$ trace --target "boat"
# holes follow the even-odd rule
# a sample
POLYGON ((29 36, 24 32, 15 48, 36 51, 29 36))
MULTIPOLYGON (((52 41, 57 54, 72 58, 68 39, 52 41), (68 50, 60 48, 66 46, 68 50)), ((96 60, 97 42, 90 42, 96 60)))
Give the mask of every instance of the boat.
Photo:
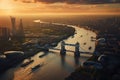
POLYGON ((39 58, 41 58, 45 56, 46 55, 40 55, 39 58))
POLYGON ((42 65, 43 67, 43 64, 39 64, 31 68, 32 72, 33 71, 41 67, 42 65))
POLYGON ((32 63, 33 61, 34 63, 34 60, 30 60, 26 62, 21 65, 21 67, 24 67, 32 63))
POLYGON ((86 45, 86 41, 85 43, 82 44, 86 45))
POLYGON ((82 37, 83 37, 83 35, 79 36, 82 37))
POLYGON ((87 49, 91 50, 93 48, 91 46, 87 49))
POLYGON ((91 39, 92 42, 97 40, 95 39, 91 39))

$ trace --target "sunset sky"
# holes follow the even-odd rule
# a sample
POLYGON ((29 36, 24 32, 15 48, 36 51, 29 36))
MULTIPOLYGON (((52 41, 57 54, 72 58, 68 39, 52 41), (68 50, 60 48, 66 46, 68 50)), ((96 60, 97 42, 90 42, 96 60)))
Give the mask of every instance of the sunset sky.
POLYGON ((17 14, 120 14, 120 0, 0 0, 0 13, 1 15, 6 14, 6 15, 17 14))

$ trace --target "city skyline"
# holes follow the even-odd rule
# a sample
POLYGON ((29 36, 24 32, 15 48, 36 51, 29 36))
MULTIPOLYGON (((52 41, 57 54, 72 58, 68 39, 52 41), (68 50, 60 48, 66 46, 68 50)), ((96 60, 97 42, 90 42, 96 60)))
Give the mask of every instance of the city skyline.
POLYGON ((14 38, 24 38, 25 34, 24 36, 24 31, 22 19, 20 19, 19 26, 16 26, 16 18, 11 16, 10 17, 11 21, 11 25, 12 25, 10 30, 10 28, 6 26, 7 27, 3 26, 0 26, 0 40, 9 40, 10 37, 11 39, 14 38))
POLYGON ((68 0, 70 1, 64 0, 0 0, 0 11, 1 15, 12 15, 23 14, 21 15, 26 14, 45 14, 43 15, 50 14, 68 14, 66 15, 71 14, 115 14, 119 15, 120 13, 120 1, 116 0, 100 1, 95 0, 91 1, 92 0, 86 0, 86 2, 83 0, 68 0))

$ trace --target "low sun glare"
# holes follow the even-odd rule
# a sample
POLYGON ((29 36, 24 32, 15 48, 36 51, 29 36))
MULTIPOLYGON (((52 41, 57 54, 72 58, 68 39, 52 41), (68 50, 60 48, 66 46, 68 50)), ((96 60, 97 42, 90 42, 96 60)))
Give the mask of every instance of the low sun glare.
POLYGON ((3 12, 7 14, 8 12, 9 14, 12 13, 14 7, 11 2, 10 0, 1 0, 0 3, 0 8, 3 12))
POLYGON ((49 4, 40 2, 35 3, 33 2, 29 3, 21 2, 21 0, 16 0, 18 1, 12 0, 0 0, 0 15, 5 14, 9 15, 22 14, 22 15, 25 14, 48 14, 46 15, 51 14, 68 14, 66 15, 71 14, 88 14, 86 15, 91 14, 118 14, 120 13, 120 9, 119 4, 102 4, 90 5, 92 4, 86 5, 75 4, 73 5, 74 4, 58 3, 53 3, 49 4))

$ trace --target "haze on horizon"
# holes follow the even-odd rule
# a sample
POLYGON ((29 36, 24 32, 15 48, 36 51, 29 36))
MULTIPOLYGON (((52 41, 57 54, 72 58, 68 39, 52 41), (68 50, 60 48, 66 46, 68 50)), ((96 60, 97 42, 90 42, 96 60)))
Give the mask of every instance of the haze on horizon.
POLYGON ((120 1, 118 0, 109 0, 105 1, 105 0, 100 1, 96 0, 0 0, 0 14, 3 15, 11 15, 24 14, 28 14, 26 15, 31 14, 68 14, 66 15, 73 14, 114 14, 119 15, 120 13, 120 1))

